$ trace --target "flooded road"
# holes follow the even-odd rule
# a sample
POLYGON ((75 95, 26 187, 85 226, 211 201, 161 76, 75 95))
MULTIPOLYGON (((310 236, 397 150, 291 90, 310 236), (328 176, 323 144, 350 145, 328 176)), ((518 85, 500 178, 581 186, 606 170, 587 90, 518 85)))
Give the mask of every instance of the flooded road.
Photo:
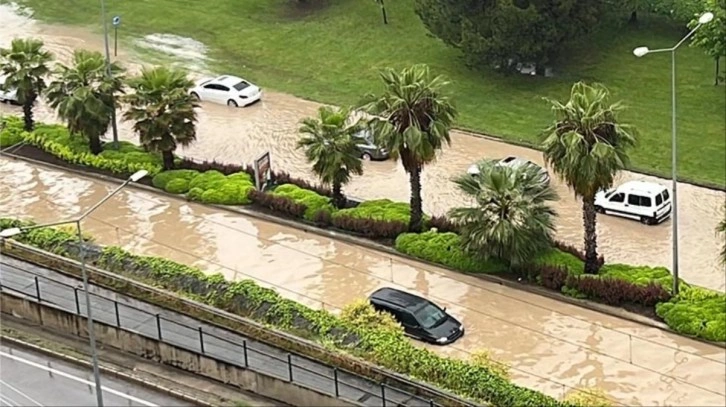
MULTIPOLYGON (((314 180, 302 153, 295 149, 299 120, 315 114, 319 104, 266 90, 263 102, 244 109, 236 109, 205 103, 199 112, 198 143, 179 153, 193 158, 247 164, 266 151, 271 151, 273 169, 289 171, 294 175, 314 180)), ((679 188, 680 266, 681 276, 691 283, 719 290, 726 291, 726 272, 717 260, 721 242, 714 232, 715 226, 722 217, 721 208, 726 200, 726 193, 683 184, 679 188)), ((508 155, 520 156, 542 164, 541 152, 490 140, 473 137, 455 130, 452 134, 452 146, 444 151, 438 161, 423 171, 424 209, 429 213, 442 214, 452 207, 467 204, 451 182, 451 178, 464 172, 471 163, 483 158, 501 158, 508 155)), ((671 220, 657 226, 645 226, 634 221, 601 215, 598 219, 599 249, 609 262, 616 262, 671 267, 671 220)), ((0 47, 14 36, 34 35, 42 38, 60 60, 67 60, 74 48, 83 47, 102 51, 102 36, 83 28, 40 24, 6 6, 0 5, 0 47)), ((365 176, 355 178, 344 190, 351 196, 367 199, 386 198, 402 201, 409 200, 408 178, 399 163, 389 162, 365 162, 365 176)), ((140 55, 147 56, 149 48, 158 54, 167 52, 169 61, 195 70, 194 76, 199 76, 206 63, 205 48, 192 40, 160 35, 151 35, 136 41, 136 46, 148 51, 120 50, 118 59, 133 71, 139 68, 140 55)), ((561 197, 556 207, 559 217, 556 222, 558 239, 578 246, 582 245, 582 228, 580 204, 563 184, 556 180, 554 184, 561 197)), ((622 175, 622 180, 640 179, 654 181, 669 186, 671 181, 627 172, 622 175)), ((130 123, 121 122, 119 126, 120 138, 136 142, 130 123)), ((53 121, 56 117, 45 105, 36 108, 38 120, 53 121)), ((0 106, 0 113, 21 113, 18 107, 0 106)))
MULTIPOLYGON (((102 244, 118 245, 137 253, 160 256, 199 267, 209 273, 220 272, 230 279, 252 278, 288 297, 315 307, 336 311, 357 297, 365 297, 381 286, 393 286, 421 294, 448 308, 467 328, 466 336, 451 346, 432 348, 441 353, 464 358, 481 347, 489 348, 497 359, 511 363, 515 382, 559 397, 572 388, 595 386, 601 388, 623 405, 725 405, 726 352, 722 349, 520 291, 310 234, 150 193, 127 189, 100 208, 82 227, 102 244)), ((38 222, 55 221, 78 214, 105 196, 115 186, 0 157, 0 216, 32 219, 38 222)))

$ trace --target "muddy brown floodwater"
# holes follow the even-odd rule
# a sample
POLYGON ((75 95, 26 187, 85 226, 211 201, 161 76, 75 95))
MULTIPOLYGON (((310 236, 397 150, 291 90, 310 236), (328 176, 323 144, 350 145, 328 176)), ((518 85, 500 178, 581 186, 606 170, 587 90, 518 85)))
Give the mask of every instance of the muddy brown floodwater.
MULTIPOLYGON (((304 117, 314 115, 319 104, 267 90, 262 103, 240 110, 206 103, 199 111, 198 143, 180 153, 193 158, 236 163, 248 163, 266 151, 271 151, 273 167, 314 181, 303 154, 295 149, 299 121, 304 117)), ((726 272, 717 259, 721 241, 714 233, 726 195, 722 192, 681 183, 679 187, 680 275, 691 283, 722 291, 726 290, 726 272)), ((518 155, 542 164, 541 152, 453 131, 452 146, 444 151, 436 163, 426 168, 423 175, 424 210, 434 214, 443 214, 451 207, 467 204, 449 179, 464 172, 470 164, 483 158, 499 158, 509 155, 518 155)), ((630 220, 608 216, 598 216, 599 251, 611 262, 671 267, 671 220, 657 226, 646 226, 630 220)), ((75 47, 102 50, 102 36, 84 28, 42 24, 22 14, 16 8, 0 5, 0 47, 16 36, 40 36, 60 60, 66 61, 75 47)), ((354 179, 344 190, 352 196, 366 199, 385 198, 407 202, 409 195, 408 177, 398 163, 389 162, 365 162, 365 175, 354 179)), ((186 50, 183 39, 162 35, 150 35, 135 42, 160 53, 169 52, 169 61, 199 70, 205 66, 204 47, 190 39, 186 50)), ((553 183, 561 196, 557 205, 557 235, 559 239, 578 246, 582 245, 581 205, 561 182, 553 183)), ((121 49, 118 59, 133 71, 140 67, 139 56, 132 50, 121 49)), ((628 172, 624 172, 620 180, 640 179, 653 181, 669 186, 670 181, 628 172)), ((120 137, 125 140, 137 141, 128 122, 119 124, 120 137)), ((56 117, 44 104, 36 109, 40 120, 53 121, 56 117)), ((20 113, 20 108, 0 106, 0 113, 20 113)))
MULTIPOLYGON (((464 358, 481 347, 489 348, 497 359, 511 363, 513 379, 519 384, 540 390, 558 398, 572 388, 593 386, 601 388, 623 405, 726 405, 726 353, 723 349, 549 299, 466 276, 318 236, 187 202, 128 188, 101 207, 82 227, 103 245, 118 245, 137 253, 160 256, 198 267, 208 273, 222 272, 230 280, 252 278, 288 297, 318 308, 322 307, 335 312, 355 298, 363 298, 381 286, 393 286, 423 295, 448 308, 467 327, 466 335, 453 345, 431 349, 453 357, 464 358)), ((113 185, 0 157, 0 217, 16 217, 45 222, 68 218, 87 209, 111 190, 113 185)))

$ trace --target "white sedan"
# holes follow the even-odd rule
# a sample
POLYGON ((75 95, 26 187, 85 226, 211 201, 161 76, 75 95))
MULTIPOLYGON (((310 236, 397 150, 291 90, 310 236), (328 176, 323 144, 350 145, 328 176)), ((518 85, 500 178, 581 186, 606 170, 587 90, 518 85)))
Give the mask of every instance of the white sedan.
POLYGON ((198 81, 195 87, 191 89, 189 93, 201 101, 207 101, 220 104, 225 104, 232 107, 243 107, 251 104, 261 99, 262 93, 260 88, 241 78, 229 75, 226 75, 211 79, 209 78, 198 81))
MULTIPOLYGON (((507 156, 507 157, 497 162, 496 166, 506 166, 512 168, 518 168, 524 166, 533 166, 538 169, 539 177, 544 183, 549 184, 550 182, 550 176, 546 170, 535 163, 525 159, 514 156, 507 156)), ((469 175, 475 175, 479 174, 479 167, 477 163, 470 165, 467 171, 469 175)))

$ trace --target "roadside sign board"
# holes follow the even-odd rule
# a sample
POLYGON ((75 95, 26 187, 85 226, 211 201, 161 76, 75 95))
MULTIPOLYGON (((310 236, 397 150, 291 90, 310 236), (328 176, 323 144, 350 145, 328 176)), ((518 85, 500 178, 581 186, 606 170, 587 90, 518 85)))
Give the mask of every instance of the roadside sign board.
POLYGON ((267 185, 271 180, 271 157, 269 152, 266 152, 254 161, 255 183, 257 190, 262 191, 267 185))

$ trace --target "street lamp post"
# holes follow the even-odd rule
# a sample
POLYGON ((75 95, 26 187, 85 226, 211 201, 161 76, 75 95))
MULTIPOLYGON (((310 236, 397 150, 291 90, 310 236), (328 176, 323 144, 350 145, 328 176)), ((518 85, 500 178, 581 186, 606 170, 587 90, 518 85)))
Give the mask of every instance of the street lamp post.
POLYGON ((677 194, 677 137, 676 114, 676 73, 675 54, 676 50, 704 24, 706 24, 713 20, 714 16, 712 12, 706 12, 699 17, 698 24, 673 47, 652 50, 644 46, 633 49, 633 54, 637 57, 642 57, 648 54, 666 52, 671 52, 671 62, 672 124, 672 200, 672 251, 673 285, 673 295, 677 295, 679 291, 679 261, 678 238, 678 217, 677 194))
MULTIPOLYGON (((109 43, 108 35, 107 18, 105 8, 105 1, 101 0, 101 15, 103 24, 104 36, 105 51, 106 63, 106 74, 110 79, 111 75, 109 43)), ((111 113, 111 121, 112 127, 114 148, 118 149, 119 146, 118 141, 118 133, 116 115, 115 97, 113 98, 114 108, 111 113)))
POLYGON ((18 228, 10 228, 0 231, 0 237, 5 238, 9 238, 29 231, 35 229, 70 224, 76 224, 76 232, 79 244, 79 252, 84 293, 85 298, 88 328, 89 342, 91 351, 93 372, 95 381, 96 394, 98 407, 104 407, 103 399, 94 328, 87 273, 86 268, 85 248, 82 235, 81 222, 103 204, 114 196, 130 183, 139 181, 149 173, 144 169, 133 174, 122 184, 85 212, 79 217, 75 219, 34 226, 18 228))

